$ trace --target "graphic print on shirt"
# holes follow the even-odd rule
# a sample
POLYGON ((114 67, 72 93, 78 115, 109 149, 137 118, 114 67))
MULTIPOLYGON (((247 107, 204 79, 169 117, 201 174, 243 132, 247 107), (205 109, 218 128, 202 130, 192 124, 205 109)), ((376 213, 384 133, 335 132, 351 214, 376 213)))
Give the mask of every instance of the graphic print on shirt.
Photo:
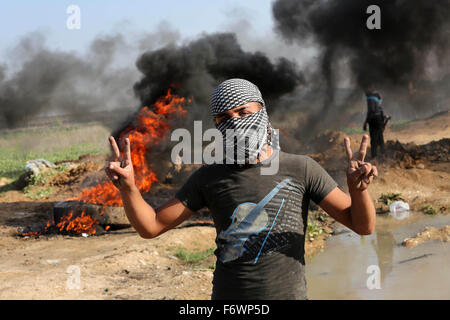
POLYGON ((275 186, 262 200, 257 203, 246 202, 239 205, 235 209, 231 218, 232 222, 228 228, 219 233, 218 238, 221 244, 219 259, 223 262, 233 261, 241 257, 246 252, 245 244, 249 237, 256 235, 267 229, 268 232, 263 241, 253 262, 256 263, 269 235, 275 223, 279 213, 282 209, 284 205, 285 199, 282 199, 281 203, 274 218, 270 221, 268 212, 264 208, 281 189, 288 185, 291 180, 290 178, 286 178, 275 186))

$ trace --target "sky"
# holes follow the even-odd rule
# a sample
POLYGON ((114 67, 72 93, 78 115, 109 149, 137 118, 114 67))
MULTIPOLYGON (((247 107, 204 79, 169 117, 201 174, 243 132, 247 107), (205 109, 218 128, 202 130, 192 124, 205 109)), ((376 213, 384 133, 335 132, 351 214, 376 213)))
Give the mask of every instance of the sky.
POLYGON ((231 21, 241 18, 248 19, 252 26, 254 32, 260 35, 272 32, 271 0, 247 0, 243 1, 217 0, 191 0, 187 1, 177 0, 117 0, 113 1, 99 0, 74 0, 70 1, 52 0, 27 1, 23 0, 2 1, 0 5, 0 52, 3 56, 8 53, 6 49, 13 47, 23 35, 38 30, 47 36, 47 45, 53 48, 68 51, 83 51, 86 47, 96 36, 120 32, 130 35, 154 31, 158 25, 168 25, 177 30, 183 38, 192 38, 203 32, 209 33, 226 29, 231 21), (77 30, 68 30, 66 22, 70 15, 66 11, 70 5, 76 5, 80 8, 81 16, 81 28, 77 30))

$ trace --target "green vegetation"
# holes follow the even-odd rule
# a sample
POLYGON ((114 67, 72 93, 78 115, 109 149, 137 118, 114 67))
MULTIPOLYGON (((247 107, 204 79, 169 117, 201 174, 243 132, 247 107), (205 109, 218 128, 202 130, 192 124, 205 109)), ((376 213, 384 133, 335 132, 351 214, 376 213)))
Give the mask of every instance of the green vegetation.
POLYGON ((24 192, 27 196, 27 197, 31 199, 36 200, 48 197, 49 196, 53 193, 53 189, 50 187, 34 190, 30 188, 28 186, 24 188, 24 192))
POLYGON ((389 124, 387 125, 389 126, 391 130, 396 131, 401 130, 407 127, 413 121, 411 120, 400 120, 398 121, 392 122, 389 124))
POLYGON ((43 171, 37 175, 31 175, 29 178, 28 182, 28 186, 43 186, 47 184, 49 180, 50 180, 57 175, 58 175, 59 170, 53 170, 49 169, 45 171, 43 171))
POLYGON ((391 203, 398 200, 405 201, 401 196, 401 193, 384 193, 377 199, 380 201, 385 204, 389 206, 391 203))
POLYGON ((0 177, 6 177, 15 180, 22 174, 27 160, 42 158, 52 162, 78 159, 81 155, 107 153, 109 149, 107 138, 109 134, 109 130, 101 125, 97 125, 79 124, 81 125, 61 126, 23 129, 19 130, 4 130, 0 136, 0 177))
POLYGON ((183 247, 179 246, 175 249, 174 255, 185 263, 190 264, 194 264, 204 260, 213 255, 214 253, 215 248, 211 248, 202 251, 197 249, 191 250, 189 250, 183 247))
POLYGON ((320 236, 323 232, 323 230, 320 225, 319 225, 314 222, 308 220, 307 227, 307 236, 310 241, 311 241, 320 236))
POLYGON ((429 204, 427 202, 422 208, 422 210, 425 214, 432 215, 436 214, 437 212, 438 211, 429 204))
POLYGON ((63 166, 58 166, 55 171, 50 169, 43 172, 37 175, 31 175, 28 179, 28 184, 23 190, 24 194, 26 194, 28 198, 36 200, 47 197, 53 193, 53 189, 47 186, 48 182, 62 171, 67 170, 67 167, 63 166))

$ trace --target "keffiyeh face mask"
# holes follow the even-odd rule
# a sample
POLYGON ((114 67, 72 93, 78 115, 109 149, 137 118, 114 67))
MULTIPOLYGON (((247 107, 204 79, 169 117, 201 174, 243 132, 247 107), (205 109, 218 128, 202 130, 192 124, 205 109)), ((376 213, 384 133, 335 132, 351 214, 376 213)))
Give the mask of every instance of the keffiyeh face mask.
POLYGON ((247 116, 243 117, 230 118, 216 125, 217 129, 222 132, 223 140, 224 152, 226 163, 255 163, 258 156, 265 144, 271 145, 272 139, 268 140, 268 127, 271 133, 275 132, 270 125, 265 107, 265 103, 257 86, 247 80, 239 79, 230 79, 220 84, 213 93, 211 101, 211 112, 214 117, 225 111, 250 102, 259 102, 264 107, 260 110, 247 116))
POLYGON ((268 117, 265 109, 263 109, 244 117, 231 118, 216 125, 217 129, 223 134, 224 153, 226 157, 227 163, 236 163, 255 162, 256 159, 261 150, 267 142, 267 133, 268 117))

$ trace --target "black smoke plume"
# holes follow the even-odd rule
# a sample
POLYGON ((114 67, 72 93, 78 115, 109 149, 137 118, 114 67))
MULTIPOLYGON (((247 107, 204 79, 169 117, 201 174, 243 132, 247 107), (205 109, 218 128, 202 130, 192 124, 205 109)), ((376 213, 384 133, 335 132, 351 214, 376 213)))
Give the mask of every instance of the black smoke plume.
POLYGON ((34 31, 22 38, 16 47, 10 50, 10 59, 13 63, 0 65, 0 122, 9 127, 14 127, 25 124, 38 116, 51 113, 77 116, 96 111, 132 108, 137 104, 131 86, 137 76, 137 72, 132 66, 116 67, 115 62, 115 55, 119 49, 125 45, 123 37, 118 35, 99 37, 93 41, 85 55, 78 55, 72 52, 52 49, 48 48, 45 43, 45 35, 34 31), (13 71, 10 66, 15 67, 13 71))
POLYGON ((170 45, 160 49, 146 52, 139 58, 136 64, 144 76, 142 80, 135 84, 134 89, 143 105, 151 105, 160 96, 166 93, 167 89, 172 87, 174 93, 187 97, 192 97, 193 102, 190 106, 190 112, 195 117, 203 119, 210 118, 209 107, 210 97, 215 87, 221 82, 229 78, 244 78, 256 84, 262 92, 264 99, 268 101, 268 105, 282 95, 292 91, 303 82, 303 76, 295 63, 282 57, 273 63, 266 55, 260 52, 251 53, 243 51, 234 33, 219 33, 207 35, 181 46, 170 45))
MULTIPOLYGON (((209 108, 210 97, 215 87, 221 82, 230 78, 245 78, 258 86, 268 107, 269 113, 275 109, 277 99, 284 94, 292 92, 304 81, 304 77, 294 62, 282 57, 273 62, 263 52, 245 52, 241 47, 234 33, 218 33, 204 35, 197 39, 182 45, 171 44, 155 50, 150 50, 142 54, 136 62, 137 69, 143 74, 143 78, 133 86, 135 93, 141 102, 141 106, 152 106, 160 96, 165 95, 170 87, 173 93, 191 99, 191 103, 187 104, 189 120, 202 120, 206 127, 210 127, 213 123, 209 108)), ((135 114, 129 117, 112 135, 118 137, 121 131, 133 122, 136 116, 135 114)))
POLYGON ((302 43, 314 43, 319 47, 320 53, 318 64, 324 86, 323 107, 319 114, 337 114, 329 108, 340 109, 360 95, 369 85, 378 89, 395 88, 406 88, 418 82, 431 73, 438 78, 448 72, 447 58, 450 45, 450 1, 444 0, 431 1, 427 0, 378 0, 278 0, 273 3, 273 15, 275 19, 275 29, 288 41, 302 43), (352 90, 344 104, 336 106, 335 93, 343 72, 338 66, 342 61, 346 64, 348 75, 353 83, 352 90), (369 30, 365 24, 370 15, 366 11, 370 5, 378 5, 381 11, 381 29, 369 30))

